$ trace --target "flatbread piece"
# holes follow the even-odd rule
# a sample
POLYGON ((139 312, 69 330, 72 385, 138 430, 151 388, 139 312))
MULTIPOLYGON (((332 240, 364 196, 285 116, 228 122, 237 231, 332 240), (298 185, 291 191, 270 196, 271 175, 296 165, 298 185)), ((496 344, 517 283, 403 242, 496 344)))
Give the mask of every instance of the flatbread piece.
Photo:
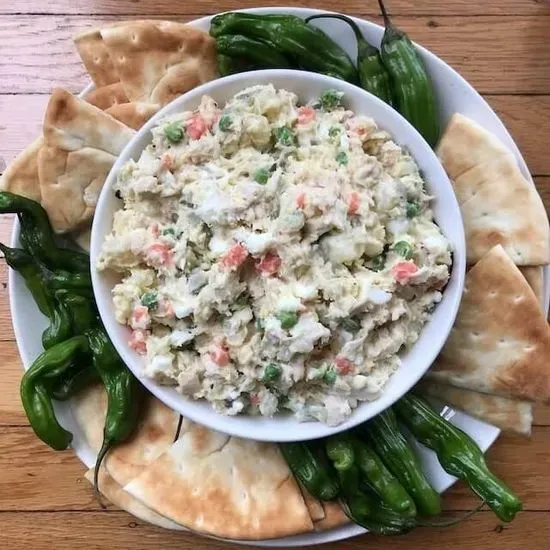
POLYGON ((325 516, 322 520, 314 522, 314 529, 317 531, 325 531, 346 525, 352 522, 345 514, 340 504, 336 501, 322 502, 325 516))
POLYGON ((550 329, 540 307, 537 299, 524 277, 501 246, 496 246, 467 273, 463 297, 454 327, 440 355, 426 376, 439 382, 480 392, 533 401, 548 401, 550 397, 550 329))
POLYGON ((140 129, 150 118, 158 112, 160 106, 148 103, 133 102, 117 104, 108 108, 105 112, 123 123, 127 126, 136 130, 140 129))
POLYGON ((102 110, 105 110, 114 105, 125 103, 128 103, 129 100, 120 82, 116 82, 93 90, 84 96, 84 99, 89 103, 97 107, 102 110))
POLYGON ((534 186, 522 174, 513 155, 490 133, 473 121, 457 113, 452 118, 438 148, 439 157, 452 182, 462 212, 466 236, 468 263, 472 265, 478 261, 495 245, 501 244, 517 265, 542 265, 550 262, 550 229, 544 205, 534 186))
POLYGON ((117 73, 130 101, 134 101, 164 105, 180 95, 202 83, 212 80, 216 76, 215 41, 205 32, 185 24, 167 21, 132 21, 101 29, 101 36, 112 60, 117 73))
POLYGON ((142 474, 123 488, 129 493, 160 514, 192 530, 220 537, 232 539, 260 540, 293 535, 313 530, 313 525, 299 488, 277 445, 234 438, 192 423, 169 450, 152 463, 142 474))
POLYGON ((28 146, 11 162, 2 175, 0 179, 0 189, 24 196, 38 202, 41 200, 41 196, 38 173, 38 155, 43 144, 42 136, 33 142, 28 146))
POLYGON ((521 266, 520 270, 523 275, 539 301, 540 304, 543 305, 544 299, 544 270, 543 266, 521 266))
POLYGON ((99 29, 90 29, 77 34, 74 38, 74 42, 82 61, 96 88, 100 88, 119 81, 118 75, 109 53, 104 43, 99 29))
MULTIPOLYGON (((145 522, 165 529, 176 530, 184 530, 184 528, 165 518, 156 513, 145 506, 122 489, 106 471, 102 466, 99 473, 99 485, 101 494, 114 505, 141 520, 145 522)), ((86 472, 85 477, 93 486, 94 483, 94 469, 91 469, 86 472)))
POLYGON ((523 435, 530 435, 531 431, 533 406, 531 402, 516 400, 494 395, 485 394, 424 380, 419 383, 416 387, 420 392, 437 399, 476 418, 494 425, 507 432, 511 432, 523 435))

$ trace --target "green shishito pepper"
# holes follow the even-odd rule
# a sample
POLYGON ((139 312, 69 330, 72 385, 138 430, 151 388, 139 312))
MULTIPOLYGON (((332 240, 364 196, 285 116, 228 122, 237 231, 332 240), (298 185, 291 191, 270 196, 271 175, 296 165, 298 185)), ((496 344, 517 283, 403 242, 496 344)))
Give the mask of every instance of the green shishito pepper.
POLYGON ((90 363, 77 370, 72 370, 53 382, 50 387, 52 397, 59 401, 65 401, 72 397, 93 383, 99 380, 99 375, 93 367, 91 361, 90 363))
POLYGON ((52 269, 63 269, 75 273, 80 272, 89 273, 89 257, 85 254, 71 250, 59 248, 56 243, 52 229, 46 212, 40 204, 25 197, 6 191, 0 191, 0 213, 17 213, 21 226, 20 239, 24 249, 52 269))
POLYGON ((327 501, 336 498, 339 489, 337 481, 333 472, 323 460, 321 454, 313 450, 310 446, 303 442, 293 442, 289 443, 279 443, 280 449, 290 469, 294 475, 304 486, 311 495, 322 501, 327 501))
POLYGON ((367 441, 382 460, 390 472, 394 475, 414 501, 420 515, 425 516, 437 516, 441 511, 440 495, 432 488, 423 472, 418 459, 400 431, 395 414, 391 409, 387 410, 361 426, 358 431, 362 436, 366 436, 367 441))
POLYGON ((53 313, 50 319, 50 324, 44 331, 42 335, 42 345, 46 350, 68 339, 73 335, 72 320, 69 312, 66 306, 62 303, 55 301, 53 308, 53 313))
POLYGON ((390 105, 392 105, 392 95, 390 77, 382 62, 378 49, 370 44, 364 37, 354 20, 346 16, 338 14, 318 14, 306 18, 306 22, 318 19, 326 18, 339 19, 347 23, 352 29, 355 35, 357 44, 357 69, 360 86, 365 90, 371 93, 390 105))
POLYGON ((434 147, 438 140, 440 131, 439 112, 434 88, 423 62, 414 45, 407 35, 392 25, 382 0, 378 0, 385 24, 385 32, 382 40, 380 52, 382 61, 390 76, 392 85, 394 102, 397 109, 421 134, 430 146, 434 147))
POLYGON ((337 471, 342 499, 343 508, 347 516, 354 522, 376 535, 391 536, 405 534, 417 526, 415 518, 402 515, 388 508, 372 493, 358 489, 361 485, 361 478, 358 466, 354 463, 349 469, 337 471))
POLYGON ((239 34, 224 34, 216 38, 216 49, 218 53, 226 56, 240 58, 245 58, 256 64, 260 67, 271 68, 290 68, 292 64, 275 46, 267 42, 239 34))
POLYGON ((25 373, 22 379, 20 387, 20 395, 24 409, 32 429, 41 440, 55 450, 63 450, 68 447, 72 439, 72 434, 64 429, 58 422, 53 409, 50 392, 48 388, 51 383, 73 370, 80 356, 89 350, 88 341, 85 336, 75 336, 43 352, 25 373))
POLYGON ((328 458, 332 461, 334 468, 338 471, 342 471, 351 468, 355 461, 355 454, 353 440, 347 433, 332 436, 325 440, 325 448, 328 458))
POLYGON ((218 53, 216 57, 217 69, 220 76, 222 77, 241 72, 244 72, 261 68, 257 66, 250 60, 246 58, 236 57, 232 57, 218 53))
POLYGON ((92 355, 94 368, 99 375, 106 390, 108 398, 108 403, 103 435, 103 442, 96 461, 94 476, 94 485, 99 496, 98 477, 100 466, 105 456, 114 444, 124 441, 131 435, 137 425, 140 393, 140 384, 121 360, 103 328, 99 327, 91 330, 86 333, 87 338, 92 355))
POLYGON ((299 67, 303 69, 330 75, 351 82, 357 82, 357 76, 356 69, 344 50, 319 29, 309 25, 301 18, 291 15, 260 15, 236 12, 231 12, 215 16, 211 21, 210 34, 216 39, 224 35, 241 35, 263 41, 273 45, 281 54, 294 60, 299 67))
POLYGON ((420 398, 412 394, 408 394, 394 405, 400 420, 422 444, 435 451, 441 465, 446 472, 467 482, 474 492, 484 500, 502 521, 509 522, 513 520, 517 512, 522 509, 522 503, 514 493, 488 469, 482 451, 468 435, 436 413, 429 405, 420 398))
POLYGON ((68 311, 72 325, 72 330, 74 334, 82 334, 93 327, 98 324, 98 314, 93 301, 83 296, 74 293, 70 290, 66 289, 60 289, 55 291, 55 297, 58 303, 63 305, 68 311))
POLYGON ((386 506, 393 511, 408 517, 413 517, 417 514, 414 502, 405 489, 398 480, 386 467, 381 459, 367 443, 358 439, 354 439, 355 460, 358 468, 368 484, 386 506))

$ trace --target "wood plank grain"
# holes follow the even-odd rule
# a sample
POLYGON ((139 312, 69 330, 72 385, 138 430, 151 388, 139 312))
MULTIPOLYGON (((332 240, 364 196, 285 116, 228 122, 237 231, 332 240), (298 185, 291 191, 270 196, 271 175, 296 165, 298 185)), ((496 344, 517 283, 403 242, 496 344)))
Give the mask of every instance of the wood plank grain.
MULTIPOLYGON (((0 472, 0 511, 19 510, 29 511, 60 510, 80 510, 99 509, 86 484, 80 485, 84 467, 71 451, 55 452, 37 439, 29 426, 0 426, 0 472), (15 494, 9 488, 19 481, 25 485, 15 494)), ((525 510, 536 511, 550 510, 546 472, 541 472, 540 465, 550 447, 550 427, 535 427, 532 439, 503 435, 488 452, 487 461, 493 471, 503 479, 507 480, 523 501, 525 510)), ((474 506, 477 498, 465 484, 459 483, 444 495, 444 508, 450 510, 468 510, 474 506)))
POLYGON ((535 184, 540 195, 546 208, 548 214, 550 217, 550 176, 538 176, 534 178, 535 184))
POLYGON ((8 268, 4 260, 0 259, 0 342, 10 341, 14 341, 14 335, 11 320, 9 305, 8 290, 7 286, 8 278, 8 268))
POLYGON ((550 405, 548 404, 539 403, 535 405, 533 419, 534 425, 539 426, 550 426, 550 405))
MULTIPOLYGON (((24 426, 28 425, 19 397, 19 387, 22 375, 22 365, 15 341, 5 341, 0 343, 0 350, 2 361, 0 380, 0 425, 11 425, 24 426)), ((9 321, 9 316, 3 317, 9 321)))
MULTIPOLYGON (((199 3, 176 2, 172 0, 158 0, 153 4, 148 0, 82 0, 78 2, 71 0, 54 0, 38 3, 33 0, 18 0, 14 2, 4 2, 0 7, 0 14, 34 13, 42 14, 122 14, 143 15, 152 14, 161 15, 207 13, 215 13, 229 10, 250 8, 258 5, 257 0, 224 0, 220 1, 208 0, 199 3)), ((538 0, 499 0, 491 2, 472 2, 468 0, 425 0, 421 3, 410 0, 392 0, 389 4, 390 14, 405 15, 530 15, 548 12, 546 6, 538 0)), ((332 0, 286 0, 284 6, 310 7, 329 10, 344 9, 340 6, 336 7, 332 0)), ((345 6, 347 12, 361 12, 373 15, 380 13, 375 2, 367 3, 360 0, 348 0, 345 6)), ((274 6, 281 5, 280 0, 263 0, 261 6, 274 6)))
MULTIPOLYGON (((96 512, 26 513, 7 512, 0 515, 4 548, 31 548, 35 550, 73 550, 81 545, 89 550, 102 550, 114 548, 137 548, 141 550, 164 548, 177 548, 181 550, 220 550, 229 548, 227 543, 180 532, 172 532, 145 525, 123 512, 96 512)), ((403 550, 437 548, 460 550, 479 548, 486 550, 516 550, 523 547, 527 541, 530 549, 539 550, 546 548, 550 532, 550 523, 547 515, 535 512, 522 512, 511 525, 502 526, 491 512, 481 512, 455 528, 439 529, 419 528, 406 536, 390 539, 367 535, 330 545, 331 550, 350 550, 360 548, 372 550, 403 550)), ((251 547, 237 544, 230 547, 239 550, 244 550, 251 547)))
MULTIPOLYGON (((550 175, 550 155, 548 155, 545 140, 540 139, 540 133, 532 130, 535 128, 550 128, 550 87, 547 96, 507 95, 503 96, 485 95, 486 99, 499 115, 517 143, 532 173, 537 174, 550 175)), ((0 95, 0 112, 10 113, 10 117, 4 117, 0 122, 0 174, 2 159, 6 165, 40 133, 45 109, 49 95, 0 95)))
MULTIPOLYGON (((477 89, 484 93, 548 93, 550 89, 550 43, 547 39, 547 30, 550 25, 550 15, 546 13, 538 16, 418 17, 396 17, 395 22, 410 34, 414 39, 439 55, 462 74, 477 89)), ((50 16, 5 16, 0 17, 0 59, 4 60, 0 68, 0 93, 47 93, 55 86, 62 86, 74 91, 80 90, 87 82, 87 78, 70 39, 77 31, 109 21, 114 17, 50 16)), ((188 20, 190 16, 176 16, 178 20, 188 20)), ((372 19, 380 22, 378 17, 372 19)))

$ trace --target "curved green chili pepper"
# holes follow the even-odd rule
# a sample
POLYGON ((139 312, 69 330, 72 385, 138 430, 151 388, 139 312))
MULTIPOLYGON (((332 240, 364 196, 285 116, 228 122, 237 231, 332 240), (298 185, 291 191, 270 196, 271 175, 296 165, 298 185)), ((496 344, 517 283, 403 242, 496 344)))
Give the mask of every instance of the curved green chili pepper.
POLYGON ((92 294, 91 278, 89 273, 72 273, 65 271, 57 270, 53 271, 45 270, 43 272, 48 285, 54 292, 58 290, 69 290, 79 294, 89 295, 88 293, 92 294))
POLYGON ((276 47, 269 43, 246 36, 237 34, 233 35, 222 35, 216 38, 216 50, 220 54, 232 57, 247 59, 261 67, 268 68, 288 68, 293 65, 284 55, 280 53, 276 47))
POLYGON ((68 310, 72 323, 72 329, 74 334, 82 334, 98 324, 98 314, 93 301, 85 297, 66 289, 55 290, 55 299, 68 310))
POLYGON ((343 49, 318 28, 309 25, 301 18, 291 15, 260 15, 238 12, 230 12, 213 17, 211 22, 210 35, 216 38, 220 36, 237 34, 269 42, 275 46, 281 54, 288 56, 294 60, 300 68, 334 76, 350 82, 357 82, 357 73, 353 64, 343 49))
POLYGON ((404 534, 415 528, 417 524, 415 518, 404 516, 384 506, 375 495, 359 490, 360 482, 360 475, 358 466, 354 465, 346 470, 339 470, 338 474, 341 492, 343 496, 343 509, 350 519, 375 534, 379 535, 390 536, 404 534))
POLYGON ((488 469, 482 451, 468 435, 433 411, 430 406, 417 396, 408 394, 394 405, 400 419, 420 442, 436 452, 440 463, 446 472, 467 482, 474 492, 484 500, 502 521, 508 522, 514 519, 516 513, 522 509, 522 503, 514 493, 488 469))
POLYGON ((54 382, 50 387, 52 397, 59 401, 65 401, 72 397, 93 383, 99 380, 99 375, 90 362, 78 370, 72 370, 64 376, 54 382))
POLYGON ((51 383, 73 369, 78 356, 88 351, 88 342, 85 336, 77 336, 54 346, 40 354, 29 369, 25 373, 22 379, 20 389, 20 395, 25 412, 33 430, 38 437, 55 450, 62 450, 67 448, 72 439, 72 434, 61 427, 56 418, 54 413, 50 395, 47 388, 51 383))
POLYGON ((70 338, 74 333, 70 313, 64 304, 59 302, 54 302, 53 311, 50 321, 50 325, 46 328, 42 334, 42 345, 46 350, 70 338))
POLYGON ((105 456, 114 444, 124 441, 131 435, 137 425, 139 405, 140 385, 131 372, 121 360, 103 328, 99 327, 86 332, 93 359, 93 366, 98 373, 106 390, 108 398, 108 404, 103 435, 103 443, 97 457, 94 475, 94 485, 99 496, 98 476, 100 466, 105 456))
POLYGON ((27 287, 39 309, 44 315, 50 318, 53 314, 53 297, 48 288, 44 283, 42 277, 42 272, 32 256, 21 249, 11 248, 0 242, 0 251, 4 254, 6 261, 10 268, 19 273, 23 278, 27 287))
POLYGON ((395 415, 391 409, 388 409, 360 427, 359 433, 367 436, 368 441, 391 473, 396 477, 407 492, 413 499, 420 515, 425 516, 435 516, 441 512, 441 504, 440 495, 432 488, 423 472, 418 459, 400 431, 395 415))
POLYGON ((369 485, 387 507, 400 514, 410 517, 414 517, 417 512, 416 507, 413 500, 395 476, 388 470, 381 459, 367 443, 356 439, 354 443, 356 462, 357 466, 369 485))
POLYGON ((326 18, 333 19, 338 19, 347 23, 352 29, 355 35, 357 44, 357 70, 361 87, 379 98, 388 104, 392 106, 392 92, 391 88, 390 77, 385 67, 382 62, 378 49, 370 44, 364 37, 361 31, 353 19, 344 15, 338 14, 318 14, 306 18, 306 23, 313 20, 326 18))
POLYGON ((392 25, 382 0, 378 0, 386 28, 381 45, 380 54, 383 62, 391 78, 394 99, 396 108, 421 134, 430 146, 434 147, 438 141, 440 130, 440 120, 435 91, 430 78, 422 60, 414 45, 407 35, 392 25))
POLYGON ((310 494, 320 500, 325 501, 334 499, 338 494, 338 483, 333 473, 323 461, 320 453, 314 452, 312 448, 303 442, 292 442, 288 443, 280 443, 279 447, 290 469, 296 478, 303 484, 310 494))
POLYGON ((73 272, 89 272, 89 258, 86 254, 66 249, 59 248, 56 244, 54 234, 47 213, 39 203, 25 197, 6 191, 0 191, 0 213, 17 213, 21 226, 20 239, 24 249, 53 269, 61 268, 73 272))

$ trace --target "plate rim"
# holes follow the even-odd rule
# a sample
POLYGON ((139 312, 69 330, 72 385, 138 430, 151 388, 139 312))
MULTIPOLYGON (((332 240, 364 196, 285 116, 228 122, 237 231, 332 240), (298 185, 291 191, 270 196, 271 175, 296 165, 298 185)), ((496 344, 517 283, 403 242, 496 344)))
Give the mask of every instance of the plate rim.
MULTIPOLYGON (((330 543, 346 539, 366 533, 366 529, 354 524, 349 524, 326 531, 306 533, 282 538, 256 541, 242 541, 216 538, 200 533, 196 534, 230 543, 237 543, 243 545, 267 547, 291 547, 330 543)), ((437 55, 415 42, 422 56, 452 75, 452 80, 461 84, 468 92, 470 96, 474 95, 484 111, 492 114, 495 123, 500 126, 500 131, 508 137, 508 142, 524 176, 536 187, 527 165, 515 141, 502 121, 487 102, 464 77, 437 55)), ((17 274, 10 268, 8 272, 8 294, 10 305, 10 313, 18 351, 25 371, 32 360, 22 343, 24 326, 16 305, 19 299, 15 289, 17 285, 17 274)), ((334 11, 312 8, 279 6, 275 7, 259 7, 233 11, 263 14, 284 12, 306 17, 310 15, 324 13, 328 14, 339 13, 334 11)), ((95 463, 94 457, 85 441, 78 441, 79 437, 75 437, 73 451, 88 469, 95 463)), ((544 266, 544 284, 543 309, 548 315, 550 303, 550 266, 544 266)), ((380 33, 384 30, 382 26, 362 18, 350 16, 362 29, 380 33)), ((493 445, 500 433, 499 429, 484 423, 483 429, 493 432, 483 447, 484 452, 493 445)), ((206 26, 216 14, 201 17, 187 22, 189 25, 200 27, 206 26)), ((11 237, 11 246, 18 246, 19 226, 17 217, 14 222, 11 237)), ((457 412, 455 418, 464 423, 478 422, 470 416, 457 412)), ((69 403, 56 404, 56 410, 62 410, 65 415, 71 415, 69 403)), ((448 476, 441 493, 450 488, 457 480, 448 476)), ((82 97, 95 88, 90 82, 78 95, 82 97)))

